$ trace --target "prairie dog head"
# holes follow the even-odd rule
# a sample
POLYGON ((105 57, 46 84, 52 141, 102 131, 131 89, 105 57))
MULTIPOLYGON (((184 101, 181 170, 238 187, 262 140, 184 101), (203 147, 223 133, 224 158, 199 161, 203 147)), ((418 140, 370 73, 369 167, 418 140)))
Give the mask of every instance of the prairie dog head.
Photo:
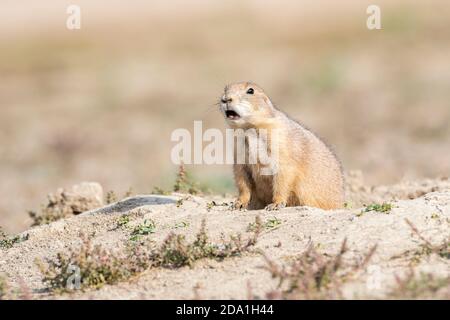
POLYGON ((273 104, 261 88, 255 84, 250 82, 241 82, 227 85, 220 100, 220 104, 221 110, 228 124, 233 128, 242 128, 257 127, 265 123, 270 122, 270 119, 274 117, 274 109, 273 104))

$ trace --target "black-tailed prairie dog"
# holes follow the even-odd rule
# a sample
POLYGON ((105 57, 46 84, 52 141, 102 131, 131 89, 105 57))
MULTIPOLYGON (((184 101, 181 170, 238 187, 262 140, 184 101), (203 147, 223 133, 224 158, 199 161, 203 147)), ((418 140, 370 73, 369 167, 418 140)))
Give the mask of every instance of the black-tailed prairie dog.
MULTIPOLYGON (((269 154, 274 143, 278 146, 277 169, 273 175, 262 173, 263 166, 259 161, 251 163, 234 163, 234 176, 239 195, 234 204, 234 208, 245 209, 260 209, 275 210, 288 206, 310 206, 325 209, 331 209, 342 208, 344 204, 344 192, 342 168, 338 159, 325 143, 309 130, 275 107, 263 90, 254 83, 245 82, 231 84, 226 86, 220 102, 221 110, 229 126, 233 129, 252 129, 258 133, 265 131, 265 140, 269 154)), ((249 141, 246 135, 244 144, 248 147, 249 141)), ((235 146, 235 162, 239 151, 235 146)), ((249 148, 244 149, 248 156, 249 148)))

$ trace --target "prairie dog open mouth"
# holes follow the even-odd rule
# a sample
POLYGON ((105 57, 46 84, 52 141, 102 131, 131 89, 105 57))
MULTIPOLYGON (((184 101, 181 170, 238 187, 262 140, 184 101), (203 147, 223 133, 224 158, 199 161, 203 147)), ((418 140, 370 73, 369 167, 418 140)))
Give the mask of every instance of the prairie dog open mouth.
POLYGON ((240 115, 236 112, 233 110, 226 110, 225 112, 226 118, 232 120, 236 120, 240 119, 240 115))

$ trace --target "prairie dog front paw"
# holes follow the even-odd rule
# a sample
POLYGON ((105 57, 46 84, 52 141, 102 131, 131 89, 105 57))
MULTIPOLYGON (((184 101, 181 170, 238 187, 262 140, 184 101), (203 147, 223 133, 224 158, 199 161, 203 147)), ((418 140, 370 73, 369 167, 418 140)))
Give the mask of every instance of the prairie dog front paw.
POLYGON ((238 199, 235 201, 234 201, 232 206, 233 210, 246 210, 248 207, 248 202, 242 201, 238 199))
POLYGON ((279 210, 286 207, 286 203, 282 202, 280 203, 272 203, 266 206, 265 209, 265 210, 270 211, 274 211, 279 210))

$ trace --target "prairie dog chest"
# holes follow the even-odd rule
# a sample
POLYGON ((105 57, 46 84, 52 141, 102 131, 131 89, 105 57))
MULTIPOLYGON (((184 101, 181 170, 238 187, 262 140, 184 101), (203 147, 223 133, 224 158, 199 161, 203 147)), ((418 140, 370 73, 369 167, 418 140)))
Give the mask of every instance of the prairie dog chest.
POLYGON ((260 165, 253 169, 258 171, 261 165, 263 166, 272 165, 273 161, 278 154, 277 140, 273 138, 271 133, 264 129, 248 129, 242 136, 238 136, 237 143, 235 146, 235 159, 237 164, 260 165))
POLYGON ((272 190, 273 176, 267 172, 271 164, 270 154, 271 152, 270 140, 266 135, 262 135, 250 135, 246 140, 246 155, 249 162, 246 162, 246 170, 254 185, 255 190, 257 194, 264 198, 272 195, 272 190))
POLYGON ((247 165, 245 166, 247 174, 251 183, 254 194, 255 197, 261 201, 263 200, 272 199, 273 194, 272 189, 273 191, 273 175, 267 175, 263 174, 264 170, 260 164, 253 165, 247 165))

